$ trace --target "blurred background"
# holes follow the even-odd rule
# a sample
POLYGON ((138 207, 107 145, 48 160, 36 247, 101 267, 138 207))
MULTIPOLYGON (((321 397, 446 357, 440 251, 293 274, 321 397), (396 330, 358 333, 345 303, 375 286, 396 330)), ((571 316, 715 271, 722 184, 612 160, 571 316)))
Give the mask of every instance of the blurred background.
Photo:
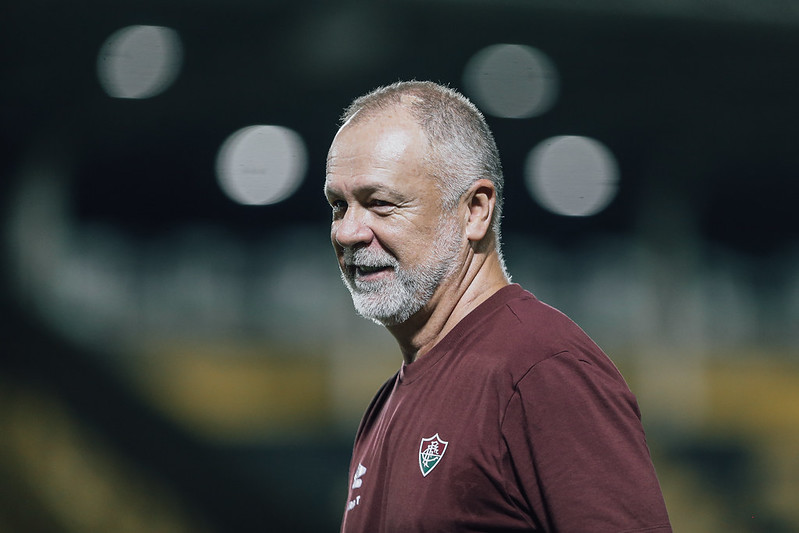
POLYGON ((799 150, 799 2, 791 0, 414 1, 352 2, 136 0, 67 2, 10 0, 0 6, 0 229, 0 532, 336 532, 346 497, 348 459, 356 425, 372 394, 402 363, 391 336, 354 314, 329 245, 329 210, 322 194, 325 155, 340 113, 354 96, 399 79, 428 79, 451 85, 471 97, 486 114, 503 158, 507 185, 504 235, 507 263, 515 281, 573 317, 612 356, 640 401, 650 446, 676 532, 799 531, 799 150))

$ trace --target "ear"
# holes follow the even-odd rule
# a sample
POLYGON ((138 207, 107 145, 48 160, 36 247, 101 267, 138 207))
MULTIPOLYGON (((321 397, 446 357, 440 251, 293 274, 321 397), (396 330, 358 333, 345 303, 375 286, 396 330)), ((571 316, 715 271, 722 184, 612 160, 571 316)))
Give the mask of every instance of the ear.
POLYGON ((496 201, 496 193, 494 185, 490 180, 485 179, 481 179, 473 183, 465 196, 469 214, 466 229, 466 235, 468 239, 473 242, 479 242, 484 238, 490 229, 492 217, 496 201))

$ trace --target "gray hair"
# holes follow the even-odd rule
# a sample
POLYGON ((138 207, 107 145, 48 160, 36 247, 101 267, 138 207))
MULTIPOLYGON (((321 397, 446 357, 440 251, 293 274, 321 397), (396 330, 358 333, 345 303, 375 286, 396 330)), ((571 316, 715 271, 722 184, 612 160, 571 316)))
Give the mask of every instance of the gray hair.
POLYGON ((500 223, 502 214, 504 181, 498 150, 495 141, 483 115, 471 101, 453 89, 429 81, 401 81, 374 90, 354 100, 341 116, 341 124, 354 123, 379 115, 383 111, 398 106, 407 110, 425 134, 428 142, 426 164, 442 193, 443 207, 447 211, 453 209, 470 186, 478 180, 485 178, 493 183, 496 193, 496 202, 491 223, 497 251, 502 263, 502 255, 500 251, 500 223))

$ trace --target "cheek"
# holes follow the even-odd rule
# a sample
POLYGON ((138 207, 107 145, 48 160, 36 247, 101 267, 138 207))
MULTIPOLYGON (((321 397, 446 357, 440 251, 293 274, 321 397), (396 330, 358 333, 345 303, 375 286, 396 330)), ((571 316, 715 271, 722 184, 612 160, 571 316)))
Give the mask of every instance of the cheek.
POLYGON ((435 230, 428 231, 426 228, 410 227, 397 230, 383 232, 381 237, 377 239, 383 249, 395 257, 403 264, 407 266, 415 266, 426 260, 433 251, 435 244, 435 230))

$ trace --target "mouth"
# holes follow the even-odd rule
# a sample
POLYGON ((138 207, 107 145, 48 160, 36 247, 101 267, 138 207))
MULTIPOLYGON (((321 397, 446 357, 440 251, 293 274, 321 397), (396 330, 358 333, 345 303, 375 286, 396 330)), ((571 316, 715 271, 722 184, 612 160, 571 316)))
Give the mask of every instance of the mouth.
POLYGON ((379 266, 357 265, 347 265, 347 268, 351 275, 351 278, 361 280, 370 280, 379 278, 379 277, 393 268, 390 266, 379 266))

